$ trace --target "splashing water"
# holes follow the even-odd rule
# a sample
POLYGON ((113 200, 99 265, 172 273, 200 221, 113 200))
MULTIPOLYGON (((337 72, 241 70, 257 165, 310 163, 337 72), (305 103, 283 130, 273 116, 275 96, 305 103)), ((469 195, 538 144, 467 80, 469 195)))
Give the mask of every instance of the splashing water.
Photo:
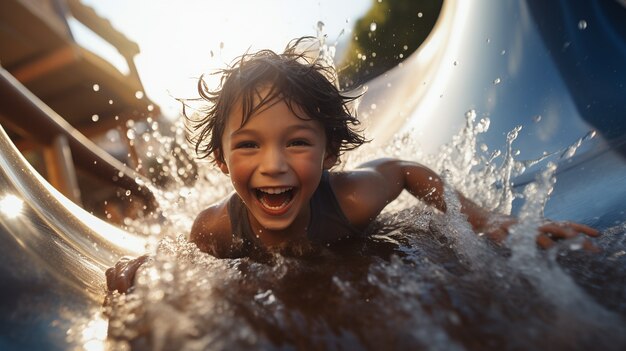
MULTIPOLYGON (((466 125, 439 154, 421 160, 442 174, 447 184, 445 197, 450 209, 444 216, 405 200, 380 216, 372 228, 369 239, 306 258, 276 256, 269 262, 256 262, 249 259, 216 259, 200 251, 185 239, 195 213, 227 194, 230 188, 228 181, 211 166, 194 163, 180 133, 168 138, 150 127, 151 138, 137 138, 144 144, 159 141, 152 149, 153 162, 161 168, 152 181, 171 175, 154 189, 164 207, 157 218, 132 222, 128 226, 135 231, 153 233, 145 224, 159 222, 159 240, 153 240, 156 256, 139 271, 136 290, 130 295, 109 295, 105 312, 110 321, 108 347, 165 350, 314 348, 319 349, 428 349, 432 350, 495 349, 544 349, 549 345, 559 348, 586 349, 600 345, 607 349, 618 349, 626 343, 620 332, 625 325, 622 319, 626 312, 622 299, 616 312, 611 312, 589 294, 562 268, 563 260, 578 255, 597 264, 604 256, 593 258, 582 252, 563 249, 546 252, 536 249, 534 229, 541 223, 542 210, 554 185, 556 166, 552 163, 520 194, 516 193, 511 180, 537 162, 516 160, 512 145, 522 127, 515 128, 507 135, 504 152, 493 151, 478 142, 479 135, 489 129, 489 118, 476 119, 476 111, 466 113, 466 125), (460 206, 452 189, 458 189, 484 206, 504 214, 510 213, 512 199, 524 198, 519 224, 513 227, 505 246, 499 247, 475 234, 460 212, 460 206)), ((409 132, 397 138, 385 150, 395 156, 422 155, 409 132)), ((565 149, 551 154, 569 158, 589 135, 565 149)), ((624 263, 625 254, 615 258, 624 263)))
MULTIPOLYGON (((536 160, 518 161, 512 145, 523 127, 516 127, 507 134, 503 152, 479 143, 480 135, 489 130, 490 118, 477 118, 476 110, 466 112, 466 126, 436 155, 423 155, 411 131, 395 138, 378 154, 422 162, 444 176, 447 214, 438 214, 407 196, 390 205, 371 227, 368 239, 325 251, 313 257, 284 257, 277 254, 268 262, 257 262, 250 259, 217 259, 201 252, 185 238, 196 214, 231 191, 228 179, 212 166, 195 162, 178 124, 164 136, 155 121, 143 134, 135 129, 137 153, 147 155, 140 170, 154 182, 150 185, 162 207, 160 212, 126 223, 128 230, 151 236, 152 260, 139 270, 135 291, 127 295, 112 294, 107 298, 105 313, 109 318, 109 338, 106 345, 111 349, 194 350, 273 349, 417 349, 440 350, 487 349, 622 349, 626 344, 623 334, 626 292, 619 284, 626 276, 626 255, 614 250, 594 255, 573 249, 577 239, 567 241, 548 251, 538 250, 535 243, 536 227, 542 223, 543 209, 555 184, 556 163, 551 163, 520 193, 512 180, 548 157, 570 158, 592 134, 586 135, 565 149, 549 153, 536 160), (511 214, 514 199, 523 200, 518 222, 502 247, 475 234, 462 214, 454 188, 489 210, 505 215, 511 214), (612 300, 603 300, 600 294, 589 295, 596 283, 610 286, 612 300), (611 281, 601 277, 608 264, 623 268, 612 271, 611 281)), ((598 245, 626 250, 621 227, 607 232, 598 245)), ((346 167, 373 157, 356 151, 346 157, 346 167)), ((319 51, 324 58, 334 53, 323 41, 319 51)))

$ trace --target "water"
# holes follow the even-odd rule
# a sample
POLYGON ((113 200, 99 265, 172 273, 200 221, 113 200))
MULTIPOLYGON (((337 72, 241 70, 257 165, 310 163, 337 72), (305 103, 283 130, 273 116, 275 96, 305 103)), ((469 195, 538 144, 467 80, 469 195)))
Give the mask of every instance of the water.
MULTIPOLYGON (((511 181, 541 160, 517 161, 514 143, 521 126, 506 135, 503 151, 480 143, 480 135, 489 129, 489 119, 476 120, 476 111, 467 111, 465 127, 435 156, 424 156, 410 132, 391 141, 380 154, 423 162, 445 176, 448 213, 438 214, 406 195, 390 205, 371 228, 368 240, 354 242, 307 257, 285 257, 277 254, 265 263, 246 259, 216 259, 199 251, 185 240, 195 214, 230 191, 229 181, 209 164, 194 164, 179 132, 171 137, 137 138, 138 147, 150 147, 160 171, 154 173, 155 181, 165 174, 174 174, 157 192, 165 207, 160 215, 127 222, 129 230, 153 236, 152 248, 156 253, 154 260, 139 270, 136 289, 131 295, 109 295, 104 312, 109 319, 109 336, 105 344, 109 349, 198 350, 229 350, 340 349, 363 350, 398 349, 459 350, 510 349, 624 349, 626 324, 626 222, 607 229, 595 242, 602 250, 599 254, 581 250, 580 238, 561 242, 550 250, 539 250, 535 244, 533 228, 539 225, 545 206, 557 180, 558 165, 574 155, 577 148, 594 135, 584 136, 570 146, 543 156, 550 161, 537 174, 536 180, 520 190, 511 181), (475 234, 461 214, 452 189, 457 189, 495 213, 511 214, 513 201, 521 201, 520 220, 501 247, 475 234)), ((356 152, 346 158, 342 167, 348 168, 372 156, 356 152)))
MULTIPOLYGON (((196 163, 182 135, 183 126, 174 126, 171 133, 161 133, 155 123, 134 141, 140 155, 150 156, 142 162, 143 172, 159 186, 152 186, 162 206, 160 213, 125 222, 128 230, 149 236, 154 259, 139 271, 135 291, 129 295, 110 294, 103 310, 109 321, 109 334, 105 344, 109 349, 196 350, 283 350, 287 349, 362 350, 502 350, 516 349, 621 350, 626 348, 626 221, 603 227, 603 236, 593 241, 602 251, 595 254, 582 249, 582 238, 562 241, 547 251, 536 248, 534 228, 540 225, 562 168, 570 166, 579 148, 594 139, 595 131, 583 136, 566 147, 545 153, 538 159, 522 160, 514 143, 525 126, 516 126, 502 137, 503 146, 482 144, 482 135, 489 130, 491 120, 470 109, 465 115, 465 127, 435 154, 429 156, 419 147, 419 133, 411 131, 396 136, 383 148, 357 150, 345 155, 337 169, 348 169, 373 158, 391 156, 423 163, 442 175, 446 183, 447 214, 436 213, 407 194, 390 204, 369 229, 369 237, 305 257, 288 257, 277 254, 263 263, 249 259, 216 259, 187 242, 186 235, 196 214, 231 191, 230 181, 209 163, 196 163), (499 216, 514 214, 520 219, 501 246, 473 232, 461 212, 454 188, 499 216), (532 181, 520 182, 521 177, 532 170, 532 181)), ((326 45, 322 22, 318 23, 319 51, 327 64, 333 63, 334 45, 326 45)), ((499 77, 492 84, 502 83, 499 77)))

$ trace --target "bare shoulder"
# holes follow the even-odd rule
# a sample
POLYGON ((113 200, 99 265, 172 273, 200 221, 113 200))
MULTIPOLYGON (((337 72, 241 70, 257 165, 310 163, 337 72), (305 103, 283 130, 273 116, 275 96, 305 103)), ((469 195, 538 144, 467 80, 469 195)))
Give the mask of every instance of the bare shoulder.
POLYGON ((365 229, 371 222, 382 210, 386 205, 390 196, 387 187, 387 181, 384 176, 373 167, 360 167, 353 170, 337 172, 331 172, 329 180, 332 189, 343 212, 352 225, 361 229, 365 229))
POLYGON ((331 185, 337 196, 346 201, 359 202, 359 197, 368 194, 376 195, 378 193, 385 190, 388 186, 391 180, 388 174, 388 169, 400 169, 400 160, 388 158, 383 158, 370 161, 362 164, 352 170, 336 172, 330 172, 330 179, 331 185))
POLYGON ((229 196, 223 200, 209 207, 198 214, 192 226, 190 237, 190 241, 196 244, 201 251, 206 252, 217 257, 226 257, 231 247, 232 240, 230 220, 227 207, 229 196))

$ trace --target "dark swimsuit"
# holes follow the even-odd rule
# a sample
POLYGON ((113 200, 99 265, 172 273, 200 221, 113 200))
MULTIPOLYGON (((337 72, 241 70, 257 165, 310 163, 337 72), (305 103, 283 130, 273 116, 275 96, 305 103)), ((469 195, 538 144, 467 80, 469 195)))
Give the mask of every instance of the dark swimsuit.
MULTIPOLYGON (((344 239, 353 238, 360 238, 364 236, 364 232, 356 228, 350 223, 341 209, 329 181, 329 173, 324 171, 320 183, 310 201, 311 216, 306 236, 313 245, 324 246, 329 246, 344 239)), ((248 211, 240 197, 235 192, 229 200, 228 210, 233 237, 233 243, 229 257, 237 257, 254 256, 266 252, 260 243, 258 238, 252 232, 248 217, 248 211)))

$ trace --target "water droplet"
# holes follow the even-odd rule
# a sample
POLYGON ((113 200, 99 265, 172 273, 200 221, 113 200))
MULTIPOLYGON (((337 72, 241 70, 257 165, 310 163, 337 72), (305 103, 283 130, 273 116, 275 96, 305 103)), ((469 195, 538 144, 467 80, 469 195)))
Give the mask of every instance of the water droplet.
POLYGON ((484 133, 485 132, 489 129, 490 125, 490 119, 486 117, 485 118, 481 118, 479 122, 476 125, 476 132, 480 133, 484 133))
POLYGON ((486 42, 488 45, 491 41, 491 39, 489 38, 488 39, 487 37, 486 42))
POLYGON ((507 142, 511 142, 517 138, 519 133, 522 129, 522 127, 523 126, 519 125, 517 126, 507 133, 507 137, 506 138, 507 142))
POLYGON ((100 90, 100 86, 97 84, 95 84, 92 86, 93 90, 93 91, 98 92, 100 90))
POLYGON ((111 105, 113 104, 113 100, 110 99, 108 102, 110 106, 111 105))
POLYGON ((574 251, 582 249, 582 244, 580 243, 573 243, 569 245, 570 249, 570 250, 574 251))
POLYGON ((580 145, 580 143, 576 143, 573 145, 568 146, 561 156, 562 159, 568 159, 574 156, 577 150, 580 145))
POLYGON ((422 12, 418 12, 418 17, 421 18, 423 17, 423 13, 422 12))
POLYGON ((134 140, 136 135, 134 130, 133 129, 129 129, 129 131, 128 129, 126 135, 129 140, 134 140))
POLYGON ((454 66, 457 66, 458 64, 457 60, 456 62, 455 60, 453 63, 454 66))
POLYGON ((370 108, 373 110, 375 110, 377 107, 377 105, 375 104, 371 104, 370 108))
POLYGON ((466 111, 465 116, 468 121, 473 122, 475 120, 476 116, 476 111, 473 109, 466 111))
POLYGON ((135 93, 135 97, 138 99, 142 99, 144 95, 145 94, 141 91, 136 91, 135 93))
POLYGON ((148 112, 149 111, 153 111, 154 110, 154 106, 151 104, 150 103, 147 107, 148 112))
POLYGON ((506 50, 502 50, 501 53, 501 55, 505 55, 506 54, 506 50))
POLYGON ((318 21, 316 27, 317 27, 317 31, 321 33, 322 32, 323 32, 325 25, 326 24, 322 21, 318 21))
POLYGON ((493 82, 494 85, 500 84, 501 83, 501 79, 500 78, 496 78, 493 82))
MULTIPOLYGON (((220 42, 219 46, 220 48, 220 50, 224 48, 224 42, 220 42)), ((319 25, 319 22, 318 23, 319 25)))
POLYGON ((585 20, 580 20, 578 23, 578 27, 580 30, 584 30, 586 29, 588 24, 587 23, 585 20))
POLYGON ((130 190, 126 190, 125 194, 126 196, 130 196, 131 195, 131 191, 130 190))
POLYGON ((403 58, 405 56, 403 54, 399 54, 399 58, 403 58))
POLYGON ((537 115, 533 117, 533 121, 536 123, 540 122, 542 120, 542 116, 541 115, 537 115))
POLYGON ((408 45, 404 45, 403 48, 405 51, 408 50, 408 45))
POLYGON ((372 57, 376 57, 377 53, 376 55, 376 52, 372 52, 371 55, 372 57))
POLYGON ((93 114, 91 118, 93 122, 97 122, 99 120, 99 116, 97 114, 93 114))
POLYGON ((377 24, 374 22, 373 21, 370 25, 370 31, 376 31, 377 27, 377 24))

